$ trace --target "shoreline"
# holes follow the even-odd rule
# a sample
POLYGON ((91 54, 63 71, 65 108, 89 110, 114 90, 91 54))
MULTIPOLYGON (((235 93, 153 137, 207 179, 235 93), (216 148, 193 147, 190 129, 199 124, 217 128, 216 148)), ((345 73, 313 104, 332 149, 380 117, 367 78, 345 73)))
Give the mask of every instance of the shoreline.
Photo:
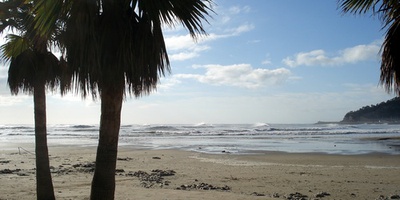
MULTIPOLYGON (((384 144, 389 146, 392 152, 375 151, 370 151, 365 153, 364 151, 354 152, 330 151, 320 151, 316 150, 310 151, 300 151, 278 150, 247 150, 231 151, 227 150, 215 151, 204 151, 203 148, 179 148, 181 147, 161 148, 163 147, 158 148, 142 146, 136 146, 132 144, 119 144, 118 149, 126 149, 142 151, 180 151, 197 153, 215 155, 244 155, 242 156, 251 155, 276 154, 313 155, 330 155, 347 156, 380 155, 391 155, 393 156, 400 155, 400 144, 397 145, 397 141, 400 141, 400 136, 396 137, 372 137, 358 138, 362 141, 383 142, 391 141, 395 141, 396 144, 384 144)), ((8 143, 0 141, 0 151, 22 151, 33 153, 35 152, 34 142, 30 143, 26 142, 22 143, 16 142, 8 143)), ((95 152, 97 148, 97 144, 72 144, 48 143, 49 150, 52 148, 69 148, 94 149, 95 152)))
MULTIPOLYGON (((244 199, 284 199, 292 195, 306 195, 308 200, 313 198, 328 199, 376 199, 381 195, 388 197, 395 195, 400 195, 400 181, 397 177, 400 172, 400 155, 376 154, 350 155, 341 155, 310 153, 259 152, 255 154, 236 154, 232 153, 210 154, 181 150, 160 150, 140 149, 123 146, 119 147, 116 180, 116 199, 244 199), (170 173, 166 176, 160 176, 159 182, 144 181, 134 174, 151 175, 153 169, 165 174, 170 173)), ((55 194, 57 199, 88 199, 96 150, 96 146, 86 147, 79 147, 72 145, 50 146, 49 150, 55 194)), ((0 173, 0 179, 3 187, 0 187, 0 199, 35 199, 35 176, 32 172, 35 167, 34 155, 24 152, 19 153, 17 144, 14 149, 8 150, 0 149, 0 170, 19 170, 12 173, 0 173)))

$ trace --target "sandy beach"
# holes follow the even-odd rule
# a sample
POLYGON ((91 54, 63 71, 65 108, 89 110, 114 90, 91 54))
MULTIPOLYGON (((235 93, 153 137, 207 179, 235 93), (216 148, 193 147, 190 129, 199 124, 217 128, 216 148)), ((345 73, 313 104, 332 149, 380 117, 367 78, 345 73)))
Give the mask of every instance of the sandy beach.
MULTIPOLYGON (((375 199, 393 198, 400 194, 400 155, 375 154, 355 155, 303 154, 272 152, 260 152, 256 154, 238 155, 230 153, 210 154, 178 150, 140 150, 128 147, 120 147, 118 157, 116 180, 116 199, 248 199, 375 199)), ((57 199, 88 199, 93 171, 96 147, 59 146, 49 146, 53 180, 57 199)), ((9 146, 4 150, 0 150, 0 200, 22 200, 35 199, 35 176, 34 172, 35 164, 34 149, 32 145, 23 144, 25 149, 9 146)))

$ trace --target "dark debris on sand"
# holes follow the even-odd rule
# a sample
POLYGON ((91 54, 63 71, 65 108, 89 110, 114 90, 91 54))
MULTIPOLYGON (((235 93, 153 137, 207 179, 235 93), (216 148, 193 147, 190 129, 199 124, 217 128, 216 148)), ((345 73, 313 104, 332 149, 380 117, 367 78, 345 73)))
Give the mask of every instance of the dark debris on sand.
POLYGON ((287 199, 290 200, 308 200, 308 196, 300 193, 298 192, 294 192, 296 193, 291 193, 287 195, 283 196, 287 199))
POLYGON ((212 184, 204 183, 200 183, 200 184, 182 185, 181 186, 176 188, 178 190, 213 190, 226 191, 230 191, 231 189, 230 187, 226 185, 221 187, 210 185, 212 184))
POLYGON ((13 170, 7 169, 2 169, 4 170, 0 170, 0 174, 13 174, 13 173, 21 171, 20 169, 13 170))
POLYGON ((400 195, 396 194, 388 196, 381 195, 377 198, 375 199, 378 200, 389 200, 396 199, 400 199, 400 195))
POLYGON ((91 173, 95 171, 95 166, 96 166, 95 162, 92 162, 88 163, 81 163, 73 165, 71 166, 74 168, 79 172, 86 173, 91 173))
POLYGON ((254 192, 249 195, 256 196, 267 196, 265 194, 256 192, 254 192))
POLYGON ((141 186, 146 188, 150 188, 156 186, 162 187, 165 185, 169 185, 170 183, 170 181, 164 181, 164 179, 163 177, 167 176, 171 176, 175 175, 176 172, 173 170, 165 170, 155 169, 157 170, 152 170, 151 173, 148 173, 144 171, 130 172, 124 175, 129 176, 133 176, 138 177, 141 182, 141 186))
POLYGON ((8 160, 0 160, 0 164, 7 164, 11 162, 8 160))
MULTIPOLYGON (((314 195, 312 196, 314 197, 309 197, 308 195, 302 194, 298 192, 294 192, 296 193, 291 193, 283 196, 285 199, 290 200, 317 200, 324 197, 330 196, 331 194, 327 192, 320 192, 314 195)), ((271 197, 278 198, 280 197, 280 195, 276 193, 271 197)))
POLYGON ((30 173, 34 173, 32 172, 23 172, 23 170, 21 169, 13 169, 15 170, 7 169, 2 169, 4 170, 0 170, 0 174, 2 175, 11 174, 15 174, 19 176, 29 176, 30 173))
POLYGON ((129 157, 121 158, 118 157, 117 160, 120 161, 129 161, 133 159, 129 157))

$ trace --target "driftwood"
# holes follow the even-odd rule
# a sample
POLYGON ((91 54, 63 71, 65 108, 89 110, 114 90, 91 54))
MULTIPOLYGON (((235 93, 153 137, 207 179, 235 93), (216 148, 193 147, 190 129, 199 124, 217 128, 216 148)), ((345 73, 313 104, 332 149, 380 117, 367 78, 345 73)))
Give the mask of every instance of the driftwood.
POLYGON ((22 147, 18 147, 19 154, 21 155, 21 150, 25 152, 30 154, 34 155, 36 154, 27 150, 22 147))

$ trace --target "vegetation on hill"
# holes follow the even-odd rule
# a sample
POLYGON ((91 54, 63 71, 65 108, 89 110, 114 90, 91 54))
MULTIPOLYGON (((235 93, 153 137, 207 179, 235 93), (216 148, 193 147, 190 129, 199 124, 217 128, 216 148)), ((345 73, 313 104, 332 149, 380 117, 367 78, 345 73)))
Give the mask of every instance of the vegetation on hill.
POLYGON ((356 111, 351 111, 346 114, 341 122, 342 123, 400 123, 400 96, 392 99, 385 102, 382 102, 378 104, 369 106, 365 106, 356 111))

